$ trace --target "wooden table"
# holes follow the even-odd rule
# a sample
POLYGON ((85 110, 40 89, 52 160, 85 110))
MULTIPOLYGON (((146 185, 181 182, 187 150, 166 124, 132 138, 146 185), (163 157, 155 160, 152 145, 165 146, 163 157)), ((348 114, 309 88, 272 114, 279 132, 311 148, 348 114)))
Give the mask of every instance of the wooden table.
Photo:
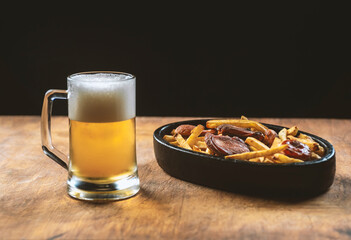
MULTIPOLYGON (((128 200, 99 204, 75 200, 66 195, 66 186, 67 172, 61 167, 42 153, 40 135, 40 118, 36 116, 1 116, 0 121, 0 239, 235 239, 351 239, 351 120, 321 119, 255 119, 264 122, 287 126, 297 125, 301 129, 318 135, 330 141, 336 149, 337 165, 335 181, 329 191, 322 195, 308 199, 288 199, 266 198, 236 194, 208 188, 182 181, 169 176, 158 166, 153 151, 152 135, 154 130, 161 125, 191 118, 137 117, 137 150, 139 174, 141 182, 141 190, 138 195, 128 200)), ((53 143, 64 152, 68 152, 68 120, 64 117, 53 117, 53 143)))

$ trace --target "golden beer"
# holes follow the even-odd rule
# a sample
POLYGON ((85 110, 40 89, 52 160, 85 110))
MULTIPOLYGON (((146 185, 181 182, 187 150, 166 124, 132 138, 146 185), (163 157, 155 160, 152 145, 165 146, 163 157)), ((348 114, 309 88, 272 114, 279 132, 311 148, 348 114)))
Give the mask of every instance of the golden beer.
POLYGON ((135 118, 127 120, 114 122, 98 122, 100 123, 85 122, 70 120, 70 154, 71 170, 74 175, 78 177, 83 178, 87 181, 91 180, 108 181, 115 181, 133 174, 136 170, 135 128, 135 118))
POLYGON ((70 129, 68 194, 76 198, 88 200, 113 200, 126 198, 134 195, 140 190, 136 161, 135 126, 135 77, 129 74, 114 72, 89 72, 71 75, 68 79, 68 113, 70 129))

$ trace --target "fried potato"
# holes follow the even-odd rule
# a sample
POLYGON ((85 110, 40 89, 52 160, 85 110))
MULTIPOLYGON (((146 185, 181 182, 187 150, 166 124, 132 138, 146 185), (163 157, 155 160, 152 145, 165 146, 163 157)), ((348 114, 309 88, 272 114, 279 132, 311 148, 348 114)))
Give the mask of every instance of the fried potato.
POLYGON ((254 129, 263 133, 266 135, 268 134, 268 128, 260 123, 255 121, 238 119, 229 119, 225 120, 211 120, 207 121, 206 126, 208 128, 215 128, 223 124, 228 124, 233 125, 238 127, 247 128, 254 128, 254 129))
POLYGON ((260 164, 261 160, 260 162, 259 158, 255 158, 247 160, 250 162, 259 162, 260 164))
POLYGON ((318 145, 318 149, 314 152, 317 154, 322 157, 323 155, 324 157, 325 151, 325 150, 322 146, 318 145))
POLYGON ((248 118, 243 115, 242 115, 240 119, 243 120, 248 120, 248 118))
POLYGON ((204 126, 200 124, 198 125, 191 131, 191 135, 187 138, 186 142, 191 148, 197 141, 197 139, 200 134, 201 134, 204 129, 204 126))
POLYGON ((198 139, 198 141, 204 141, 205 137, 204 136, 200 136, 196 139, 198 139))
POLYGON ((192 150, 192 149, 186 141, 180 134, 176 134, 175 138, 178 143, 180 147, 190 150, 192 150))
MULTIPOLYGON (((247 137, 247 140, 246 138, 245 143, 249 145, 249 149, 252 151, 266 150, 270 148, 269 147, 260 141, 256 139, 251 137, 247 137)), ((263 158, 261 162, 272 162, 271 160, 271 156, 267 156, 267 158, 261 157, 262 158, 263 158), (270 161, 265 161, 265 159, 268 160, 270 161)))
POLYGON ((283 154, 277 153, 275 155, 274 153, 273 159, 278 163, 287 163, 304 162, 302 160, 289 157, 283 154))
POLYGON ((225 156, 226 160, 228 158, 233 159, 246 160, 259 157, 264 157, 269 156, 284 150, 289 146, 285 144, 278 147, 265 150, 261 150, 252 152, 248 152, 237 154, 229 155, 225 156))
POLYGON ((200 140, 201 141, 197 141, 194 146, 196 145, 197 147, 203 150, 206 150, 207 146, 205 142, 200 140))
POLYGON ((248 161, 253 162, 259 162, 260 163, 264 161, 264 157, 256 157, 258 158, 253 158, 248 160, 248 161))
POLYGON ((192 146, 194 147, 192 147, 194 151, 198 152, 205 153, 205 151, 202 151, 198 146, 194 145, 192 146))
POLYGON ((285 141, 287 138, 287 130, 288 129, 284 128, 283 129, 279 131, 278 135, 281 140, 281 141, 285 141))
POLYGON ((171 144, 177 146, 179 146, 179 143, 176 141, 170 141, 172 142, 168 142, 171 144))
POLYGON ((314 152, 311 153, 311 158, 314 159, 320 159, 321 157, 321 156, 314 152))
POLYGON ((263 163, 273 163, 275 162, 267 158, 264 158, 263 163))
POLYGON ((247 137, 245 141, 245 143, 257 149, 258 150, 264 150, 269 149, 269 147, 260 141, 252 137, 247 137))
POLYGON ((250 151, 258 151, 258 149, 253 146, 249 146, 250 151))
POLYGON ((282 142, 280 138, 276 137, 275 138, 271 146, 271 148, 273 148, 278 147, 281 143, 282 142))
POLYGON ((311 137, 305 134, 301 133, 298 135, 298 138, 302 139, 311 140, 309 141, 314 141, 311 137))
POLYGON ((168 142, 176 141, 175 137, 171 135, 164 135, 163 138, 165 140, 168 142))
POLYGON ((212 155, 213 155, 213 153, 208 147, 205 152, 206 153, 212 155))
POLYGON ((287 130, 287 135, 289 135, 296 136, 299 130, 298 130, 297 126, 294 126, 290 128, 287 130))

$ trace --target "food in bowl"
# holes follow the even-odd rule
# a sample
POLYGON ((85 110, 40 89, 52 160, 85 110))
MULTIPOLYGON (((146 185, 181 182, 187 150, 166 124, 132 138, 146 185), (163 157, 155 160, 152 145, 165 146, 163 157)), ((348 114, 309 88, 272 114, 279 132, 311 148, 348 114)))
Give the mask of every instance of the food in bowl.
POLYGON ((324 156, 325 150, 320 144, 307 135, 299 132, 298 126, 294 126, 288 129, 284 128, 277 133, 273 130, 256 121, 249 120, 243 116, 239 119, 208 120, 205 126, 199 124, 198 126, 185 124, 179 126, 172 131, 170 135, 164 135, 163 139, 173 145, 193 151, 218 156, 222 156, 226 159, 235 159, 248 161, 252 162, 277 164, 282 163, 297 163, 316 160, 324 156))

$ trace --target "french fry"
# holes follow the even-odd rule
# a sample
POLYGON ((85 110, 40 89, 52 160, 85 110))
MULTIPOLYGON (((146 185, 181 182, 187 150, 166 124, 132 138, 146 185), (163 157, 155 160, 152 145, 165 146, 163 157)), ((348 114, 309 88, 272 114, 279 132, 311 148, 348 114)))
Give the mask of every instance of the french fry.
POLYGON ((314 140, 309 136, 305 134, 301 133, 297 136, 299 137, 297 138, 304 139, 312 141, 314 140))
POLYGON ((187 138, 186 142, 191 148, 196 142, 198 137, 202 132, 204 130, 204 126, 200 124, 196 126, 192 131, 191 135, 187 138))
POLYGON ((227 120, 210 120, 206 122, 206 127, 209 128, 215 128, 223 124, 230 124, 238 127, 247 128, 254 128, 254 129, 263 133, 266 135, 268 134, 268 128, 260 123, 255 121, 238 119, 229 119, 227 120))
POLYGON ((255 158, 247 160, 250 162, 259 162, 260 164, 261 160, 260 162, 259 158, 255 158))
POLYGON ((267 158, 264 158, 263 163, 273 163, 275 162, 267 158))
POLYGON ((287 138, 287 130, 288 129, 284 128, 283 129, 279 131, 278 135, 281 140, 281 141, 285 141, 287 138))
POLYGON ((271 146, 271 148, 273 148, 278 147, 281 143, 282 142, 280 138, 276 137, 275 138, 271 146))
MULTIPOLYGON (((322 147, 309 136, 304 134, 300 133, 297 138, 302 140, 301 141, 301 142, 306 143, 310 142, 314 144, 318 144, 318 147, 321 148, 321 152, 322 150, 324 154, 324 148, 322 147)), ((318 151, 318 150, 319 149, 315 150, 318 151)))
POLYGON ((164 135, 163 138, 165 140, 168 142, 176 141, 175 137, 171 135, 164 135))
POLYGON ((284 150, 289 146, 285 144, 278 147, 265 150, 261 150, 252 152, 247 152, 238 154, 228 155, 224 157, 227 159, 233 159, 246 160, 259 157, 264 157, 269 156, 284 150))
POLYGON ((204 151, 203 151, 198 147, 195 145, 193 145, 193 149, 194 151, 204 153, 204 151))
POLYGON ((205 152, 206 153, 210 155, 213 155, 213 153, 208 147, 205 152))
POLYGON ((204 141, 205 137, 204 136, 200 136, 196 139, 199 141, 204 141))
POLYGON ((324 156, 325 152, 325 150, 322 146, 318 145, 318 149, 314 152, 320 156, 324 156))
POLYGON ((176 134, 175 138, 177 141, 180 147, 190 150, 192 150, 192 149, 188 144, 184 138, 179 134, 176 134))
POLYGON ((314 152, 311 153, 311 158, 314 159, 320 159, 321 157, 321 156, 314 152))
POLYGON ((295 140, 305 144, 309 147, 312 152, 313 150, 313 152, 318 150, 319 143, 318 145, 318 143, 313 141, 314 142, 309 141, 309 140, 297 138, 290 135, 286 137, 291 140, 295 140))
MULTIPOLYGON (((266 150, 270 148, 269 147, 263 143, 256 139, 251 137, 247 137, 245 141, 249 146, 249 149, 252 151, 266 150)), ((267 156, 267 160, 271 161, 270 156, 267 156)), ((264 162, 265 158, 263 157, 262 156, 262 161, 260 162, 264 162)))
POLYGON ((242 115, 240 119, 243 120, 248 120, 248 118, 243 115, 242 115))
POLYGON ((275 154, 274 154, 273 158, 276 162, 281 163, 290 163, 301 162, 305 162, 299 159, 291 158, 283 154, 277 153, 275 154))
POLYGON ((258 151, 258 149, 253 146, 249 146, 249 149, 252 151, 258 151))
POLYGON ((264 150, 269 149, 269 147, 265 145, 265 144, 258 140, 252 137, 247 137, 245 141, 245 143, 257 149, 258 150, 264 150))
POLYGON ((298 130, 297 126, 294 126, 290 128, 287 130, 287 135, 289 135, 296 136, 299 130, 298 130))
POLYGON ((194 146, 196 145, 197 147, 203 150, 206 150, 207 146, 205 142, 203 141, 197 141, 194 146))
POLYGON ((179 143, 176 141, 170 141, 172 142, 168 142, 171 144, 177 146, 179 146, 179 143))
POLYGON ((248 161, 253 162, 260 162, 260 163, 264 161, 264 157, 256 157, 258 158, 253 158, 248 160, 248 161))

